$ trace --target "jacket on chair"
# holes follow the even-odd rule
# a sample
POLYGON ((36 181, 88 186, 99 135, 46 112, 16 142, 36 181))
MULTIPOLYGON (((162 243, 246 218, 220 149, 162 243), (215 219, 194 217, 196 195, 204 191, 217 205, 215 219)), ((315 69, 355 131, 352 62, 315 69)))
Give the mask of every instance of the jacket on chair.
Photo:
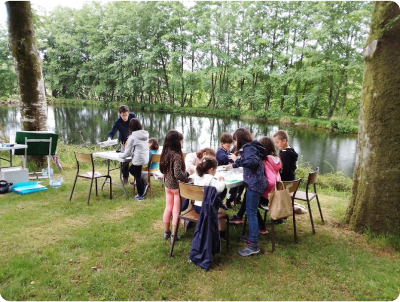
POLYGON ((218 211, 220 200, 219 194, 217 190, 214 186, 204 186, 204 195, 199 218, 195 230, 189 258, 195 264, 199 266, 199 267, 208 271, 213 263, 214 255, 220 252, 220 242, 218 224, 218 211))

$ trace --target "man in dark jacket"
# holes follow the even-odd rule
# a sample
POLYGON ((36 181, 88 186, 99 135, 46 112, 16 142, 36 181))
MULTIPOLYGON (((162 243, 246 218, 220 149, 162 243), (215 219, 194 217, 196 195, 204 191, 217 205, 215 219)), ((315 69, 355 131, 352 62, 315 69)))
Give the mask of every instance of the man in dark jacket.
MULTIPOLYGON (((118 136, 118 140, 121 146, 121 152, 124 152, 127 139, 129 135, 129 124, 131 119, 136 117, 135 113, 130 113, 128 106, 122 105, 118 107, 119 117, 115 121, 113 126, 111 130, 107 136, 107 140, 111 140, 115 135, 118 131, 119 135, 118 136)), ((123 162, 122 165, 122 171, 123 179, 124 183, 128 183, 129 173, 129 162, 123 162)))

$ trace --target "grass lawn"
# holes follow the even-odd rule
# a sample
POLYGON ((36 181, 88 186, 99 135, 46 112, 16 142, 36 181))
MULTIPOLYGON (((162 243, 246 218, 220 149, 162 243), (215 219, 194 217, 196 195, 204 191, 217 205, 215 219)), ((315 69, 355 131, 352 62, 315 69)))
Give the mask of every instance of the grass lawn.
MULTIPOLYGON (((181 241, 176 243, 173 257, 169 258, 170 241, 164 241, 162 218, 165 202, 163 188, 158 183, 154 187, 155 197, 139 202, 123 195, 122 187, 113 186, 113 200, 108 199, 108 184, 98 197, 92 195, 90 205, 86 205, 89 181, 79 180, 71 203, 69 198, 75 173, 75 164, 67 164, 62 175, 65 181, 61 188, 25 195, 11 193, 0 195, 0 226, 1 234, 0 257, 0 294, 6 300, 272 300, 395 300, 400 294, 400 264, 399 249, 379 238, 373 238, 348 231, 343 223, 343 219, 349 194, 335 192, 321 191, 320 198, 326 223, 322 226, 318 213, 317 206, 313 204, 316 227, 316 234, 312 235, 308 214, 297 215, 299 244, 294 244, 292 223, 288 220, 284 225, 276 226, 276 252, 271 254, 270 234, 260 236, 261 255, 242 259, 236 252, 244 246, 237 238, 241 233, 242 227, 231 228, 231 248, 227 254, 223 243, 221 253, 216 256, 212 269, 207 273, 188 261, 194 228, 185 233, 180 229, 181 241)), ((232 216, 238 208, 227 212, 232 216)))

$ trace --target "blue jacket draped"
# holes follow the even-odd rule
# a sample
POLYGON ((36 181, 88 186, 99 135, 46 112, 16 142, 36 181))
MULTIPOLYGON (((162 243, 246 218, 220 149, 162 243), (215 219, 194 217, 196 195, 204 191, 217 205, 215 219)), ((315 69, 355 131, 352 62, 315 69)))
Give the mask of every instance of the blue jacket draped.
POLYGON ((190 253, 189 259, 201 268, 208 271, 213 263, 214 255, 220 252, 220 242, 217 217, 220 200, 219 194, 214 186, 204 186, 204 196, 200 214, 195 230, 190 253))

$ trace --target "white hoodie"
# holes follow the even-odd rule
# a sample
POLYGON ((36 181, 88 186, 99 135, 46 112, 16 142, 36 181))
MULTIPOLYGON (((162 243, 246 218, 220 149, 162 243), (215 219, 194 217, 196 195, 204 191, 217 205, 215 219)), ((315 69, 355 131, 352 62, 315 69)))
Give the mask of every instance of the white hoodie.
POLYGON ((149 158, 149 152, 148 145, 149 133, 144 130, 140 130, 132 132, 128 139, 127 144, 126 144, 124 153, 120 153, 119 157, 122 158, 132 157, 131 161, 133 165, 140 166, 148 164, 149 158))

